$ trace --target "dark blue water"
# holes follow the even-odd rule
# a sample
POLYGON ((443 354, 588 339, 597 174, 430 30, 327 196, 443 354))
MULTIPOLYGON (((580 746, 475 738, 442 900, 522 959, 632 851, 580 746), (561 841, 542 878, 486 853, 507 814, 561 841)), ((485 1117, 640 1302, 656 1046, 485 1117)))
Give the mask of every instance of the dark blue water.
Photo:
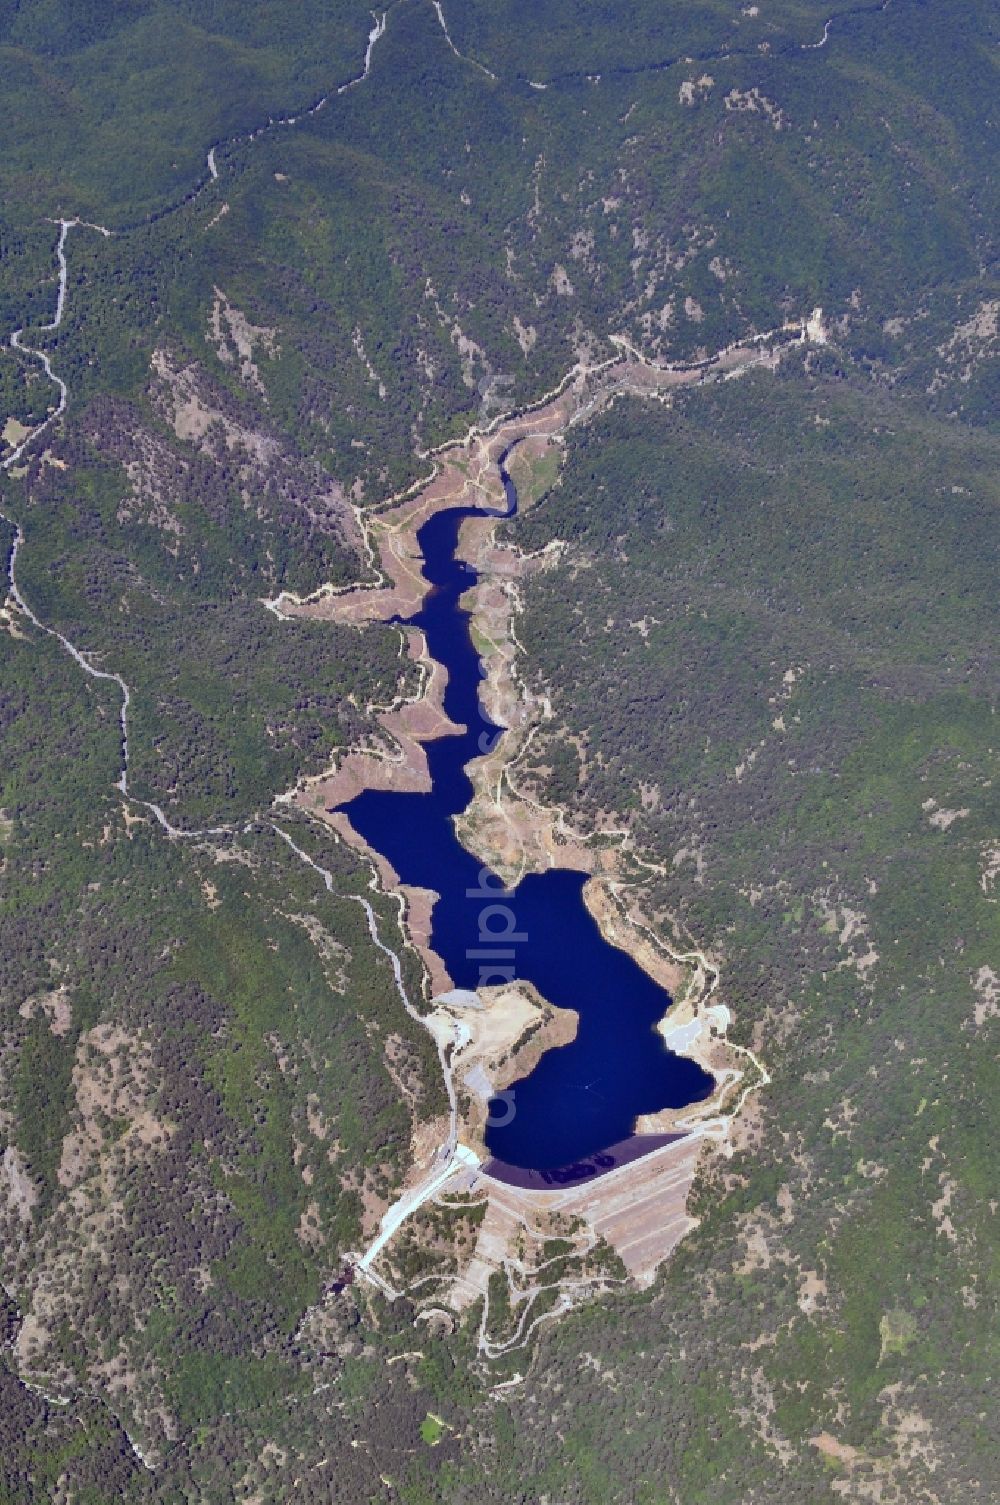
MULTIPOLYGON (((487 509, 457 508, 437 513, 416 534, 431 588, 421 611, 406 621, 424 632, 430 654, 449 671, 443 706, 451 720, 467 730, 425 744, 433 790, 425 794, 368 791, 339 807, 370 846, 384 855, 404 883, 437 891, 430 942, 458 988, 473 989, 520 978, 531 982, 550 1003, 578 1011, 579 1029, 573 1043, 546 1052, 532 1072, 493 1102, 485 1140, 492 1155, 510 1165, 541 1170, 570 1164, 630 1137, 637 1115, 702 1100, 712 1090, 713 1080, 698 1064, 669 1052, 654 1028, 672 1000, 626 953, 605 941, 582 899, 585 874, 561 868, 526 877, 511 892, 458 842, 452 819, 468 806, 473 792, 465 764, 491 749, 504 731, 484 718, 478 701, 482 672, 459 596, 478 579, 475 570, 454 557, 461 521, 487 509)), ((510 516, 516 509, 516 492, 502 470, 510 516)))

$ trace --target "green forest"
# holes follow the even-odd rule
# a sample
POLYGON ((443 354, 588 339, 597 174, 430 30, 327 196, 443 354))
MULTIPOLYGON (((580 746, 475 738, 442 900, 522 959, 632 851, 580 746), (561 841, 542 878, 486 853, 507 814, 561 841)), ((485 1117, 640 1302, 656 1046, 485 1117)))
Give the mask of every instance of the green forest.
MULTIPOLYGON (((592 3, 395 0, 382 15, 349 1, 21 0, 0 16, 0 462, 0 1449, 0 1505, 403 1500, 408 1505, 813 1505, 995 1501, 997 1018, 996 586, 998 559, 996 59, 985 0, 592 3), (553 706, 520 777, 582 828, 621 822, 657 876, 645 898, 665 934, 679 927, 718 958, 734 1039, 758 1051, 771 1073, 731 1154, 705 1155, 688 1206, 699 1221, 645 1291, 625 1286, 540 1327, 525 1347, 491 1362, 477 1344, 480 1305, 439 1321, 343 1279, 344 1261, 404 1181, 415 1137, 448 1108, 434 1042, 407 1013, 362 902, 419 998, 424 980, 395 903, 346 844, 276 798, 378 733, 377 711, 418 685, 398 628, 279 619, 269 600, 372 578, 357 518, 431 472, 430 449, 550 392, 572 368, 610 358, 615 335, 655 364, 694 362, 818 308, 828 337, 738 380, 701 380, 661 403, 627 398, 572 428, 539 502, 501 532, 525 553, 562 545, 522 586, 523 678, 553 706), (128 798, 122 795, 121 680, 128 683, 128 798), (58 220, 71 220, 59 325, 58 220), (60 639, 74 643, 107 678, 85 673, 60 639), (62 412, 39 352, 68 389, 62 412)), ((409 1280, 431 1266, 423 1240, 472 1240, 481 1214, 461 1208, 414 1225, 393 1256, 409 1280)))

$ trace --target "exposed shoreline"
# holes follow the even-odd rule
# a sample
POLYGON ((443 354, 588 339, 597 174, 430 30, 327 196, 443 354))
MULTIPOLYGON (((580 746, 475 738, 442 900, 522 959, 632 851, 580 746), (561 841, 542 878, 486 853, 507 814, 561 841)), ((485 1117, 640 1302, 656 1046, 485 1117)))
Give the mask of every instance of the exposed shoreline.
POLYGON ((696 1221, 686 1210, 689 1191, 707 1146, 726 1146, 747 1096, 771 1080, 753 1051, 726 1039, 731 1010, 716 1000, 720 970, 695 944, 680 951, 640 909, 643 875, 658 870, 634 850, 632 830, 609 826, 583 834, 569 827, 564 809, 544 806, 516 785, 518 765, 538 727, 553 714, 548 695, 532 692, 519 670, 525 654, 516 632, 521 580, 555 562, 560 544, 530 556, 495 538, 505 499, 499 465, 505 457, 523 510, 534 504, 554 482, 566 433, 626 394, 670 403, 674 388, 739 376, 753 367, 776 368, 787 348, 826 340, 821 313, 726 350, 694 367, 653 367, 618 337, 618 356, 595 367, 577 367, 532 409, 498 419, 424 456, 434 463, 430 477, 370 514, 355 508, 373 580, 350 587, 323 587, 305 598, 286 593, 264 603, 279 619, 298 616, 364 625, 418 612, 428 591, 416 532, 435 512, 456 507, 486 507, 499 514, 464 519, 455 554, 475 567, 478 579, 462 598, 484 674, 479 696, 487 718, 506 729, 491 754, 466 764, 474 795, 455 825, 463 844, 509 884, 529 872, 564 866, 587 874, 583 897, 605 940, 629 953, 675 1000, 657 1026, 669 1048, 694 1060, 715 1078, 715 1091, 702 1103, 639 1117, 632 1132, 661 1146, 581 1187, 559 1191, 514 1187, 482 1173, 488 1100, 531 1071, 543 1053, 574 1038, 579 1017, 572 1010, 557 1010, 523 984, 462 994, 429 944, 433 893, 403 886, 391 865, 330 808, 366 788, 424 790, 431 786, 425 744, 453 730, 443 708, 444 677, 430 660, 422 633, 402 628, 399 647, 421 665, 417 693, 400 696, 378 716, 385 742, 341 753, 323 775, 305 781, 280 799, 330 827, 371 865, 374 883, 397 898, 404 943, 422 959, 424 1013, 406 1005, 434 1038, 451 1108, 446 1140, 438 1144, 435 1124, 415 1124, 411 1170, 356 1269, 391 1299, 409 1289, 393 1268, 392 1247, 398 1228, 428 1201, 441 1208, 485 1207, 474 1250, 453 1272, 421 1281, 420 1315, 458 1313, 481 1300, 479 1350, 488 1355, 521 1345, 541 1318, 528 1318, 539 1285, 528 1292, 516 1337, 497 1348, 487 1335, 492 1277, 522 1268, 524 1247, 543 1247, 554 1226, 570 1232, 579 1269, 547 1316, 554 1317, 585 1297, 622 1282, 587 1263, 601 1238, 621 1256, 629 1280, 644 1286, 696 1221))
MULTIPOLYGON (((622 890, 637 883, 638 865, 627 830, 574 832, 560 807, 544 807, 516 789, 516 768, 537 727, 552 714, 547 698, 532 694, 517 672, 522 649, 516 635, 520 580, 551 563, 558 545, 531 557, 495 539, 499 515, 464 519, 456 553, 475 568, 479 579, 463 599, 484 671, 481 697, 487 716, 506 729, 492 753, 467 765, 475 793, 456 825, 462 843, 508 883, 557 865, 588 873, 584 899, 606 940, 627 952, 677 1000, 659 1025, 674 1050, 695 1060, 716 1077, 717 1088, 707 1100, 688 1109, 644 1116, 635 1127, 641 1132, 687 1129, 717 1121, 726 1095, 744 1073, 724 1038, 729 1010, 703 1015, 718 982, 717 970, 696 950, 676 952, 621 898, 622 890)), ((626 394, 669 402, 672 390, 716 379, 729 379, 754 366, 776 366, 785 348, 808 339, 806 324, 793 324, 692 367, 652 367, 620 342, 621 356, 594 368, 577 368, 560 388, 531 410, 499 420, 437 450, 429 480, 372 515, 358 515, 378 580, 345 588, 322 588, 304 599, 286 592, 266 604, 277 615, 364 625, 418 612, 428 591, 416 532, 434 513, 461 506, 502 510, 505 498, 498 464, 511 454, 522 511, 539 499, 532 480, 548 469, 566 432, 626 394)), ((371 862, 384 888, 403 895, 405 933, 425 965, 425 1002, 437 1005, 427 1023, 433 1034, 447 1027, 457 1044, 464 1025, 443 998, 455 985, 428 941, 434 893, 407 888, 384 856, 370 848, 345 818, 329 809, 367 789, 426 792, 431 786, 424 744, 455 730, 442 708, 445 670, 429 659, 422 633, 402 628, 409 653, 422 666, 419 693, 384 710, 378 720, 386 736, 385 745, 347 750, 324 775, 305 781, 287 799, 328 825, 371 862)), ((507 1070, 490 1083, 497 1090, 530 1068, 519 1056, 517 1032, 508 1040, 496 1039, 494 1055, 505 1055, 507 1070)), ((481 1116, 468 1098, 459 1122, 463 1137, 481 1144, 481 1116)), ((549 1019, 531 1055, 552 1032, 549 1019)))

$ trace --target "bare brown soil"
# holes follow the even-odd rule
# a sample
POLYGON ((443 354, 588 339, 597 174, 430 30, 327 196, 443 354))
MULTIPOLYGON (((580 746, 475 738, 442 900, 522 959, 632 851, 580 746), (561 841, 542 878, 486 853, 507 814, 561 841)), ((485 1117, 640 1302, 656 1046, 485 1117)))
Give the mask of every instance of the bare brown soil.
POLYGON ((641 924, 649 924, 634 905, 627 914, 614 899, 607 883, 596 877, 585 885, 583 894, 586 905, 607 940, 630 953, 649 975, 676 998, 690 977, 690 968, 669 955, 637 927, 641 924))
POLYGON ((564 1230, 573 1229, 570 1239, 580 1254, 596 1239, 604 1239, 622 1259, 631 1278, 642 1286, 651 1282, 657 1269, 696 1222, 686 1212, 687 1197, 698 1159, 706 1146, 703 1138, 682 1139, 591 1183, 553 1191, 525 1190, 497 1182, 488 1181, 488 1206, 470 1262, 453 1285, 448 1301, 459 1309, 488 1294, 490 1277, 518 1254, 551 1235, 554 1220, 560 1222, 564 1230))
MULTIPOLYGON (((492 753, 468 765, 475 796, 456 824, 464 844, 511 884, 527 873, 560 865, 591 874, 584 897, 607 938, 627 951, 675 996, 692 970, 656 943, 654 931, 610 895, 625 873, 623 832, 576 833, 561 809, 540 804, 519 787, 519 765, 538 727, 552 716, 547 697, 531 693, 519 677, 516 629, 520 581, 558 560, 558 544, 531 557, 496 539, 497 518, 478 517, 463 521, 458 552, 477 570, 478 580, 462 600, 472 614, 472 632, 486 672, 481 696, 488 715, 507 730, 492 753)), ((759 347, 733 347, 705 368, 669 370, 642 363, 628 352, 617 362, 576 372, 562 390, 531 412, 502 420, 491 433, 475 432, 434 455, 434 475, 420 489, 365 520, 372 557, 379 560, 380 584, 320 592, 304 601, 285 594, 272 604, 282 614, 359 623, 417 611, 427 589, 416 531, 436 511, 460 505, 504 506, 497 461, 507 451, 519 485, 519 504, 530 506, 557 476, 561 435, 626 392, 669 401, 671 390, 768 359, 759 347)), ((424 793, 430 786, 424 743, 453 730, 443 710, 444 673, 428 659, 421 633, 409 632, 407 648, 424 672, 418 697, 386 709, 379 718, 385 743, 347 752, 325 776, 306 782, 292 798, 335 827, 347 842, 370 857, 387 887, 400 890, 399 877, 383 857, 368 850, 342 817, 327 812, 366 789, 424 793)), ((429 997, 451 989, 451 980, 428 944, 431 897, 407 891, 408 933, 425 964, 429 997)), ((731 1085, 739 1073, 726 1046, 705 1030, 689 1052, 731 1085)), ((715 1098, 703 1106, 706 1115, 721 1106, 715 1098)))
POLYGON ((454 984, 442 961, 429 945, 432 908, 438 897, 436 891, 405 885, 399 885, 405 904, 405 926, 408 937, 424 961, 427 971, 429 994, 433 997, 451 990, 454 984))
POLYGON ((529 1073, 547 1050, 573 1041, 579 1024, 576 1012, 549 1004, 530 983, 520 980, 514 983, 482 988, 478 993, 479 1007, 461 1006, 439 999, 436 1012, 444 1038, 459 1038, 452 1059, 453 1075, 460 1094, 460 1139, 482 1156, 486 1155, 483 1137, 489 1097, 529 1073))
MULTIPOLYGON (((465 520, 457 551, 475 567, 479 579, 463 599, 485 671, 482 698, 488 716, 507 730, 491 754, 468 765, 475 796, 457 825, 463 843, 508 882, 554 866, 572 867, 592 875, 584 890, 588 906, 608 940, 626 950, 680 1002, 668 1018, 691 1028, 677 1047, 717 1075, 718 1091, 696 1110, 652 1116, 636 1125, 640 1133, 694 1124, 735 1108, 747 1064, 724 1039, 728 1012, 706 1009, 716 986, 709 965, 698 952, 675 957, 622 890, 636 879, 629 832, 606 830, 581 835, 568 826, 563 809, 542 805, 518 785, 519 765, 538 727, 553 716, 547 696, 531 693, 518 675, 518 585, 533 571, 550 567, 560 556, 558 543, 531 557, 497 541, 495 517, 465 520)), ((616 362, 577 371, 562 389, 530 413, 504 419, 495 429, 446 446, 434 456, 434 475, 414 493, 363 520, 373 562, 378 559, 378 583, 344 590, 326 589, 305 600, 285 595, 270 604, 279 614, 362 624, 416 612, 427 590, 415 533, 438 510, 464 505, 504 506, 497 461, 507 451, 522 505, 532 505, 557 476, 560 436, 625 393, 670 401, 671 390, 778 360, 761 344, 730 349, 697 370, 664 370, 639 361, 629 350, 616 362)), ((408 937, 425 962, 428 995, 439 1000, 427 1023, 441 1043, 454 1042, 453 1075, 459 1099, 461 1139, 481 1151, 488 1097, 531 1069, 544 1051, 574 1038, 578 1016, 553 1007, 524 986, 483 990, 480 1008, 453 1006, 437 997, 453 986, 429 942, 431 893, 403 888, 386 859, 368 849, 343 817, 328 809, 367 788, 418 791, 430 788, 424 744, 452 729, 442 709, 443 681, 411 636, 409 649, 425 668, 421 695, 381 713, 386 745, 350 751, 326 775, 302 785, 291 798, 331 824, 350 845, 367 853, 386 889, 404 893, 408 937)), ((525 1231, 557 1209, 577 1217, 590 1238, 607 1238, 635 1279, 646 1282, 692 1224, 684 1209, 705 1136, 695 1134, 584 1187, 553 1193, 523 1192, 464 1173, 469 1190, 486 1191, 488 1208, 472 1263, 458 1276, 451 1299, 458 1305, 485 1291, 489 1279, 525 1231)))

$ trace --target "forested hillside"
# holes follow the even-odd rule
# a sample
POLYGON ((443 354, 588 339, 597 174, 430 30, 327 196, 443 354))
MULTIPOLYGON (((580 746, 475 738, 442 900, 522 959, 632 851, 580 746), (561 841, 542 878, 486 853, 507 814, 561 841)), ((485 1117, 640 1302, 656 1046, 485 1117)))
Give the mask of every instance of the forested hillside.
POLYGON ((374 16, 356 3, 21 0, 0 18, 0 100, 8 127, 0 169, 0 552, 6 564, 0 642, 0 1501, 324 1500, 656 1502, 989 1501, 999 1489, 989 1390, 997 1305, 991 1173, 998 996, 995 730, 997 569, 995 19, 985 2, 509 4, 401 0, 374 16), (717 958, 735 1035, 766 1059, 772 1082, 749 1106, 731 1155, 705 1156, 690 1207, 702 1220, 650 1288, 584 1307, 497 1365, 477 1351, 477 1315, 416 1324, 410 1304, 342 1283, 344 1256, 369 1236, 446 1101, 433 1042, 406 1012, 362 902, 416 997, 423 983, 394 901, 353 853, 275 799, 377 733, 377 712, 420 683, 398 629, 279 619, 269 600, 373 577, 358 519, 431 470, 426 452, 628 347, 650 363, 693 362, 821 307, 826 342, 738 380, 693 384, 667 404, 629 399, 574 427, 539 504, 504 530, 520 550, 562 545, 524 587, 522 676, 554 708, 521 777, 582 827, 613 815, 660 873, 647 902, 717 958))
MULTIPOLYGON (((988 1088, 996 1053, 995 587, 998 495, 996 438, 963 433, 878 393, 845 362, 835 373, 805 360, 752 380, 686 394, 671 413, 624 405, 586 431, 545 504, 516 524, 519 543, 567 542, 558 567, 533 580, 521 629, 528 659, 554 699, 553 742, 571 729, 583 752, 566 759, 536 740, 537 788, 593 822, 606 810, 628 818, 647 852, 667 862, 655 892, 663 911, 715 940, 740 1033, 774 1074, 738 1155, 706 1174, 696 1202, 704 1224, 682 1248, 664 1294, 672 1331, 651 1347, 646 1326, 584 1341, 619 1382, 588 1424, 604 1458, 639 1407, 636 1453, 675 1473, 691 1448, 691 1418, 675 1394, 706 1389, 721 1447, 691 1467, 690 1488, 764 1486, 770 1447, 803 1459, 812 1447, 858 1493, 905 1456, 912 1469, 902 1499, 921 1498, 945 1469, 962 1499, 989 1498, 996 1485, 982 1476, 990 1428, 993 1216, 989 1209, 995 1106, 988 1088), (657 1384, 676 1431, 663 1437, 661 1409, 641 1401, 657 1384), (760 1448, 760 1476, 744 1454, 747 1421, 760 1448)), ((555 1387, 583 1333, 561 1330, 526 1414, 563 1414, 555 1387)), ((815 1499, 817 1482, 783 1476, 780 1499, 815 1499)))

